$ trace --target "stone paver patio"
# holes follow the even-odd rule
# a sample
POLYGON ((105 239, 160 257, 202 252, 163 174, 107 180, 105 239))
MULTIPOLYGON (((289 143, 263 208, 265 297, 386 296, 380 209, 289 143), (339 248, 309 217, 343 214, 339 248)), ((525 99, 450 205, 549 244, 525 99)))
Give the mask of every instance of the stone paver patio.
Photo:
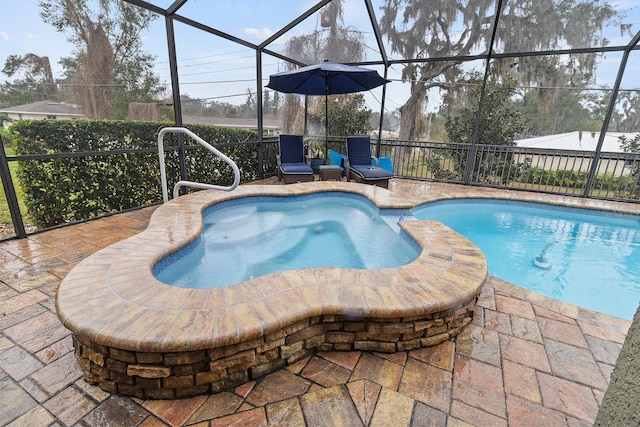
MULTIPOLYGON (((217 394, 176 400, 144 400, 109 394, 85 382, 74 356, 70 332, 59 323, 54 306, 56 288, 65 274, 82 259, 101 248, 144 230, 153 207, 30 236, 27 240, 0 241, 0 425, 42 426, 51 425, 159 426, 163 425, 238 426, 270 425, 347 426, 463 426, 467 425, 492 426, 589 426, 594 421, 630 322, 561 303, 492 277, 482 291, 473 322, 456 339, 431 348, 392 354, 365 352, 318 353, 272 374, 217 394)), ((518 192, 513 193, 442 184, 391 180, 390 190, 414 196, 494 195, 560 203, 562 198, 518 192)), ((570 199, 572 204, 606 204, 570 199)), ((622 210, 630 206, 613 203, 622 210)))

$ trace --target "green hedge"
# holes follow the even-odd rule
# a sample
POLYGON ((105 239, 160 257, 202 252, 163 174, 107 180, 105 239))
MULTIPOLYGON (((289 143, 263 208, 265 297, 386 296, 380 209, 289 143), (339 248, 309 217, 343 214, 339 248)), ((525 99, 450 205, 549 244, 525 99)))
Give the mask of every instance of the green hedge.
POLYGON ((587 172, 582 171, 552 170, 547 170, 536 167, 531 167, 527 172, 522 175, 521 182, 539 185, 545 185, 572 188, 581 188, 586 184, 587 172))
MULTIPOLYGON (((541 168, 533 167, 528 169, 528 173, 524 173, 520 182, 525 182, 530 184, 554 186, 566 188, 584 188, 587 180, 587 171, 581 171, 559 170, 555 171, 545 170, 541 168)), ((618 176, 609 173, 595 175, 594 190, 605 189, 605 190, 612 189, 615 193, 616 197, 631 198, 638 198, 638 187, 636 183, 636 177, 632 175, 618 176)))
MULTIPOLYGON (((150 153, 132 153, 113 155, 21 161, 18 176, 24 191, 30 216, 37 227, 47 227, 156 203, 162 201, 158 154, 156 150, 150 153)), ((16 151, 18 155, 25 155, 157 148, 157 133, 159 129, 174 124, 154 122, 95 121, 19 121, 11 127, 16 136, 16 151)), ((222 128, 200 125, 189 125, 189 129, 235 161, 240 169, 242 182, 258 179, 258 150, 256 132, 233 128, 222 128), (220 144, 233 144, 246 142, 237 146, 221 147, 220 144)), ((187 180, 229 186, 233 181, 233 174, 230 167, 203 148, 186 151, 187 180)), ((165 134, 164 141, 169 191, 179 178, 178 151, 166 151, 168 147, 177 146, 177 135, 165 134)), ((185 145, 196 145, 186 135, 185 145)))

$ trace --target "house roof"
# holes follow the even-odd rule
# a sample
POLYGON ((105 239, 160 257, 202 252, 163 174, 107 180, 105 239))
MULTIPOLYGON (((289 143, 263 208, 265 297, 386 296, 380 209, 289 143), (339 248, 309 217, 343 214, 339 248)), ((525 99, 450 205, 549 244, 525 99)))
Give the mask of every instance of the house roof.
POLYGON ((85 116, 77 105, 47 100, 21 105, 3 108, 0 108, 0 112, 18 114, 31 114, 54 115, 66 115, 82 117, 85 116))
MULTIPOLYGON (((225 127, 233 127, 240 128, 257 129, 257 119, 253 118, 249 119, 245 118, 231 118, 221 117, 199 116, 184 116, 182 121, 186 124, 190 123, 225 127)), ((263 123, 263 128, 276 130, 281 129, 282 124, 281 120, 264 118, 263 123)))
MULTIPOLYGON (((516 140, 517 147, 566 150, 589 151, 595 151, 600 136, 600 132, 581 131, 575 131, 566 133, 516 140)), ((619 137, 624 136, 631 138, 635 137, 637 133, 606 132, 601 151, 606 152, 623 152, 620 143, 619 137)))

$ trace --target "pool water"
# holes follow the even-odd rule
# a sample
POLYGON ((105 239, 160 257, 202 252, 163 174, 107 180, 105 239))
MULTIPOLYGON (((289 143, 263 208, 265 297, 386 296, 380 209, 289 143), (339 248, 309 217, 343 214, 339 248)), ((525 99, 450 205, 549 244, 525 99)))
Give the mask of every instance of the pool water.
MULTIPOLYGON (((206 210, 203 217, 203 231, 195 242, 157 263, 152 270, 157 279, 172 285, 190 288, 207 288, 231 285, 276 272, 309 267, 323 267, 373 269, 397 267, 414 261, 419 254, 418 245, 404 233, 389 225, 389 212, 381 211, 361 196, 340 195, 329 193, 317 196, 275 197, 254 197, 219 203, 206 210)), ((398 216, 393 213, 392 217, 397 221, 398 216)))
POLYGON ((588 210, 557 207, 541 204, 521 202, 488 201, 473 199, 429 203, 413 209, 413 214, 418 219, 437 220, 457 231, 477 245, 486 256, 490 274, 515 284, 565 302, 631 320, 640 302, 640 218, 629 215, 620 215, 588 210))

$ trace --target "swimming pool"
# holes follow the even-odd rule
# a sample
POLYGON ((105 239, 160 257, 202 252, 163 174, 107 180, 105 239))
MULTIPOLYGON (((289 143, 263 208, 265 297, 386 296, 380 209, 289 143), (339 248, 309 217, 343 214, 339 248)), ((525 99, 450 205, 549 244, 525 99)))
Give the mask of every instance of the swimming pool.
POLYGON ((460 199, 428 203, 412 210, 417 219, 437 220, 457 231, 475 243, 483 252, 487 258, 490 274, 533 291, 576 305, 627 319, 632 319, 640 300, 640 220, 638 216, 608 213, 600 211, 555 206, 536 203, 479 199, 460 199))
POLYGON ((325 193, 305 196, 244 198, 217 204, 206 210, 203 215, 203 229, 198 238, 188 246, 162 260, 154 266, 154 275, 164 283, 187 288, 206 288, 228 286, 273 273, 302 268, 323 267, 365 269, 381 269, 407 265, 419 256, 419 247, 403 232, 395 231, 382 217, 391 217, 397 221, 399 214, 391 210, 381 210, 363 197, 344 193, 325 193))

